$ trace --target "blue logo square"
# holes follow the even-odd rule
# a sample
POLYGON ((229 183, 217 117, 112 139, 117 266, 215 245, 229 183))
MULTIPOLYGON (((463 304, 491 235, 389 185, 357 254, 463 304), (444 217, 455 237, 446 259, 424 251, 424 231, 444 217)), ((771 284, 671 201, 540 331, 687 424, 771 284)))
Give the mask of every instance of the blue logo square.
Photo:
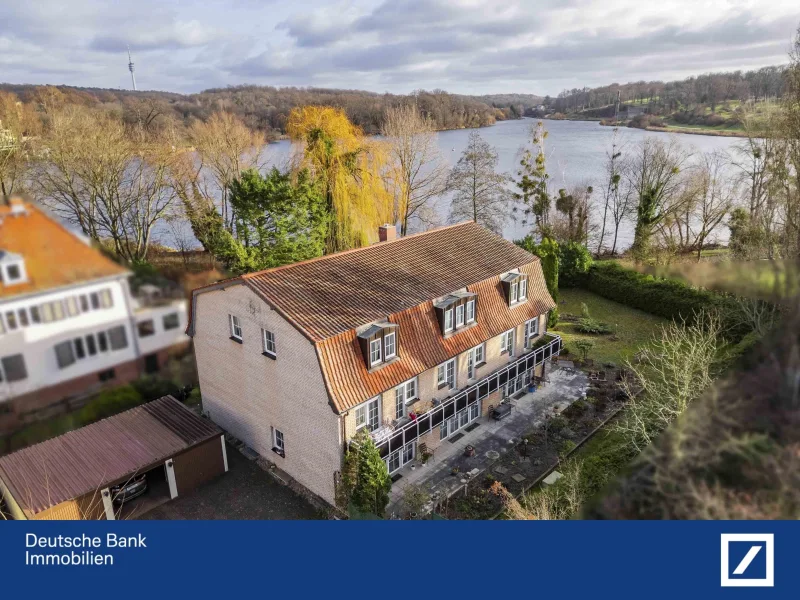
POLYGON ((728 576, 732 579, 762 579, 766 577, 766 546, 764 541, 731 541, 729 544, 728 576), (759 547, 758 551, 752 550, 755 547, 759 547), (736 572, 741 567, 742 572, 736 572))

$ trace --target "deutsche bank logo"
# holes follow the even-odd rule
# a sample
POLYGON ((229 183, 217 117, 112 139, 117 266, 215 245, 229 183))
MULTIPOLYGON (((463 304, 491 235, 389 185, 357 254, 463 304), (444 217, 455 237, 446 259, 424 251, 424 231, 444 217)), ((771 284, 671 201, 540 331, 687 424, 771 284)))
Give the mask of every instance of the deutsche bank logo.
POLYGON ((774 587, 774 534, 721 534, 721 587, 774 587))

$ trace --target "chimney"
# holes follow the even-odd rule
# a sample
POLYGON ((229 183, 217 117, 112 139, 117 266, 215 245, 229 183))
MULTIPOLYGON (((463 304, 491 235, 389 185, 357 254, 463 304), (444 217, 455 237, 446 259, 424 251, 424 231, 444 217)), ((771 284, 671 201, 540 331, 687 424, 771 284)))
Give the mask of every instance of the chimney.
POLYGON ((23 215, 27 214, 23 198, 19 196, 13 196, 9 198, 10 214, 16 216, 23 215))
POLYGON ((387 223, 379 227, 379 242, 393 241, 397 239, 397 230, 396 226, 387 223))

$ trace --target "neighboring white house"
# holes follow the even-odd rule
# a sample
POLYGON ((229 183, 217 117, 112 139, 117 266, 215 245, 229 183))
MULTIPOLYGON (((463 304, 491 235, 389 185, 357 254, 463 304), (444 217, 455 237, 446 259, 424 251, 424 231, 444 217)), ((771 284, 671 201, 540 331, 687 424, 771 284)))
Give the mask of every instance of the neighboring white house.
POLYGON ((167 350, 186 345, 186 301, 158 298, 152 293, 141 299, 132 296, 128 283, 130 272, 88 245, 34 205, 13 198, 9 206, 0 206, 0 412, 0 430, 14 427, 23 415, 36 412, 66 398, 84 395, 101 387, 131 381, 143 373, 157 371, 166 358, 167 350))

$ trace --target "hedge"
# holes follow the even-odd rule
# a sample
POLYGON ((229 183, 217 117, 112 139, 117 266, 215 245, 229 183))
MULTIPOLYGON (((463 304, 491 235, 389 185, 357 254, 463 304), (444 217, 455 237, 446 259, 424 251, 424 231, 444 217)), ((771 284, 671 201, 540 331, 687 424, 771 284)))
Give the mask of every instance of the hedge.
POLYGON ((727 336, 734 342, 738 342, 749 330, 737 317, 739 310, 736 299, 732 296, 693 287, 683 282, 670 279, 658 278, 625 268, 614 261, 595 262, 590 268, 585 283, 586 289, 603 297, 643 311, 672 320, 691 319, 701 311, 713 311, 719 314, 727 336))

